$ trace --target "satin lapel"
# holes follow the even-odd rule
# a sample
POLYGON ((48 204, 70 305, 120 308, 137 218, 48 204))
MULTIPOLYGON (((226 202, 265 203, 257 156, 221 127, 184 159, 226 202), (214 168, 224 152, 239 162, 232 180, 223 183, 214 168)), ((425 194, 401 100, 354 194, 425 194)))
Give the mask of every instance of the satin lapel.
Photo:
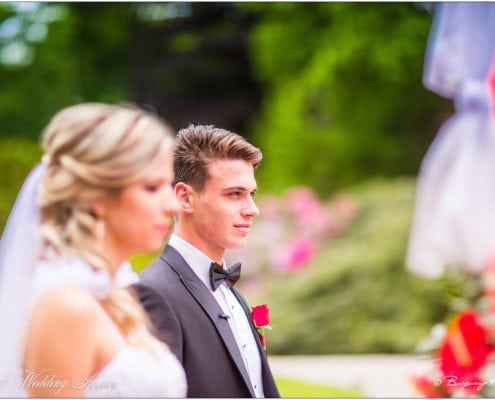
POLYGON ((210 292, 189 267, 180 254, 170 246, 166 246, 162 258, 178 276, 182 283, 203 309, 213 323, 227 348, 233 360, 241 374, 252 396, 255 397, 250 378, 243 361, 241 354, 234 336, 227 320, 218 316, 224 313, 210 292))

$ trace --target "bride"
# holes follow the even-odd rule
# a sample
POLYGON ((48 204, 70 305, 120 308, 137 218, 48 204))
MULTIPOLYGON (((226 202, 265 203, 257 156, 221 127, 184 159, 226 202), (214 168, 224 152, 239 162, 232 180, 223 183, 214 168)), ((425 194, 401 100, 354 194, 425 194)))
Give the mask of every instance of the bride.
POLYGON ((159 250, 169 230, 172 216, 177 206, 171 186, 173 178, 173 136, 170 129, 157 118, 137 108, 94 103, 70 106, 56 114, 45 130, 43 137, 44 161, 32 171, 19 195, 2 237, 0 252, 0 397, 186 397, 185 373, 173 354, 149 333, 146 315, 127 287, 138 279, 126 260, 134 253, 159 250))

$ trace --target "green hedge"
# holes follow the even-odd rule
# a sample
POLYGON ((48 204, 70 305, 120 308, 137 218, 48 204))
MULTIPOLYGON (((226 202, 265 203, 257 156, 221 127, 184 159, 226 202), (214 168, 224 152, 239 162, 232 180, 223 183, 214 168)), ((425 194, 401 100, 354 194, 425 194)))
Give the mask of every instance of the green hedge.
POLYGON ((343 237, 329 241, 317 260, 300 273, 288 276, 280 276, 263 295, 263 302, 269 302, 273 329, 267 333, 269 352, 276 354, 400 353, 413 351, 416 344, 427 336, 433 324, 443 319, 448 309, 449 299, 444 286, 440 281, 429 281, 408 273, 405 268, 404 261, 414 200, 415 180, 407 178, 385 181, 374 181, 361 185, 352 192, 359 204, 359 213, 343 237))

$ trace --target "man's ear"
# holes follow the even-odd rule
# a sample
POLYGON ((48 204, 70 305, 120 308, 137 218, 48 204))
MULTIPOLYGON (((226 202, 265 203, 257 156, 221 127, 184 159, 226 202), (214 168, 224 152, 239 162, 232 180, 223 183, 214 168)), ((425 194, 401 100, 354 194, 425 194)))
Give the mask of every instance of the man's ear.
POLYGON ((175 185, 174 189, 177 199, 183 211, 187 213, 192 212, 193 208, 193 195, 194 189, 189 185, 183 182, 179 182, 175 185))

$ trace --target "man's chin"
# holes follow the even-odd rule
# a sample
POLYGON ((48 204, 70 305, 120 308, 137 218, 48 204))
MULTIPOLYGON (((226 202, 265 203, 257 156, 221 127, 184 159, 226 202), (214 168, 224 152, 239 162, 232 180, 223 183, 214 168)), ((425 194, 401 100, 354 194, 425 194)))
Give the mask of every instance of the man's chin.
POLYGON ((247 243, 247 240, 245 239, 241 239, 243 240, 239 240, 230 242, 226 249, 231 250, 236 250, 241 249, 245 247, 247 243))

